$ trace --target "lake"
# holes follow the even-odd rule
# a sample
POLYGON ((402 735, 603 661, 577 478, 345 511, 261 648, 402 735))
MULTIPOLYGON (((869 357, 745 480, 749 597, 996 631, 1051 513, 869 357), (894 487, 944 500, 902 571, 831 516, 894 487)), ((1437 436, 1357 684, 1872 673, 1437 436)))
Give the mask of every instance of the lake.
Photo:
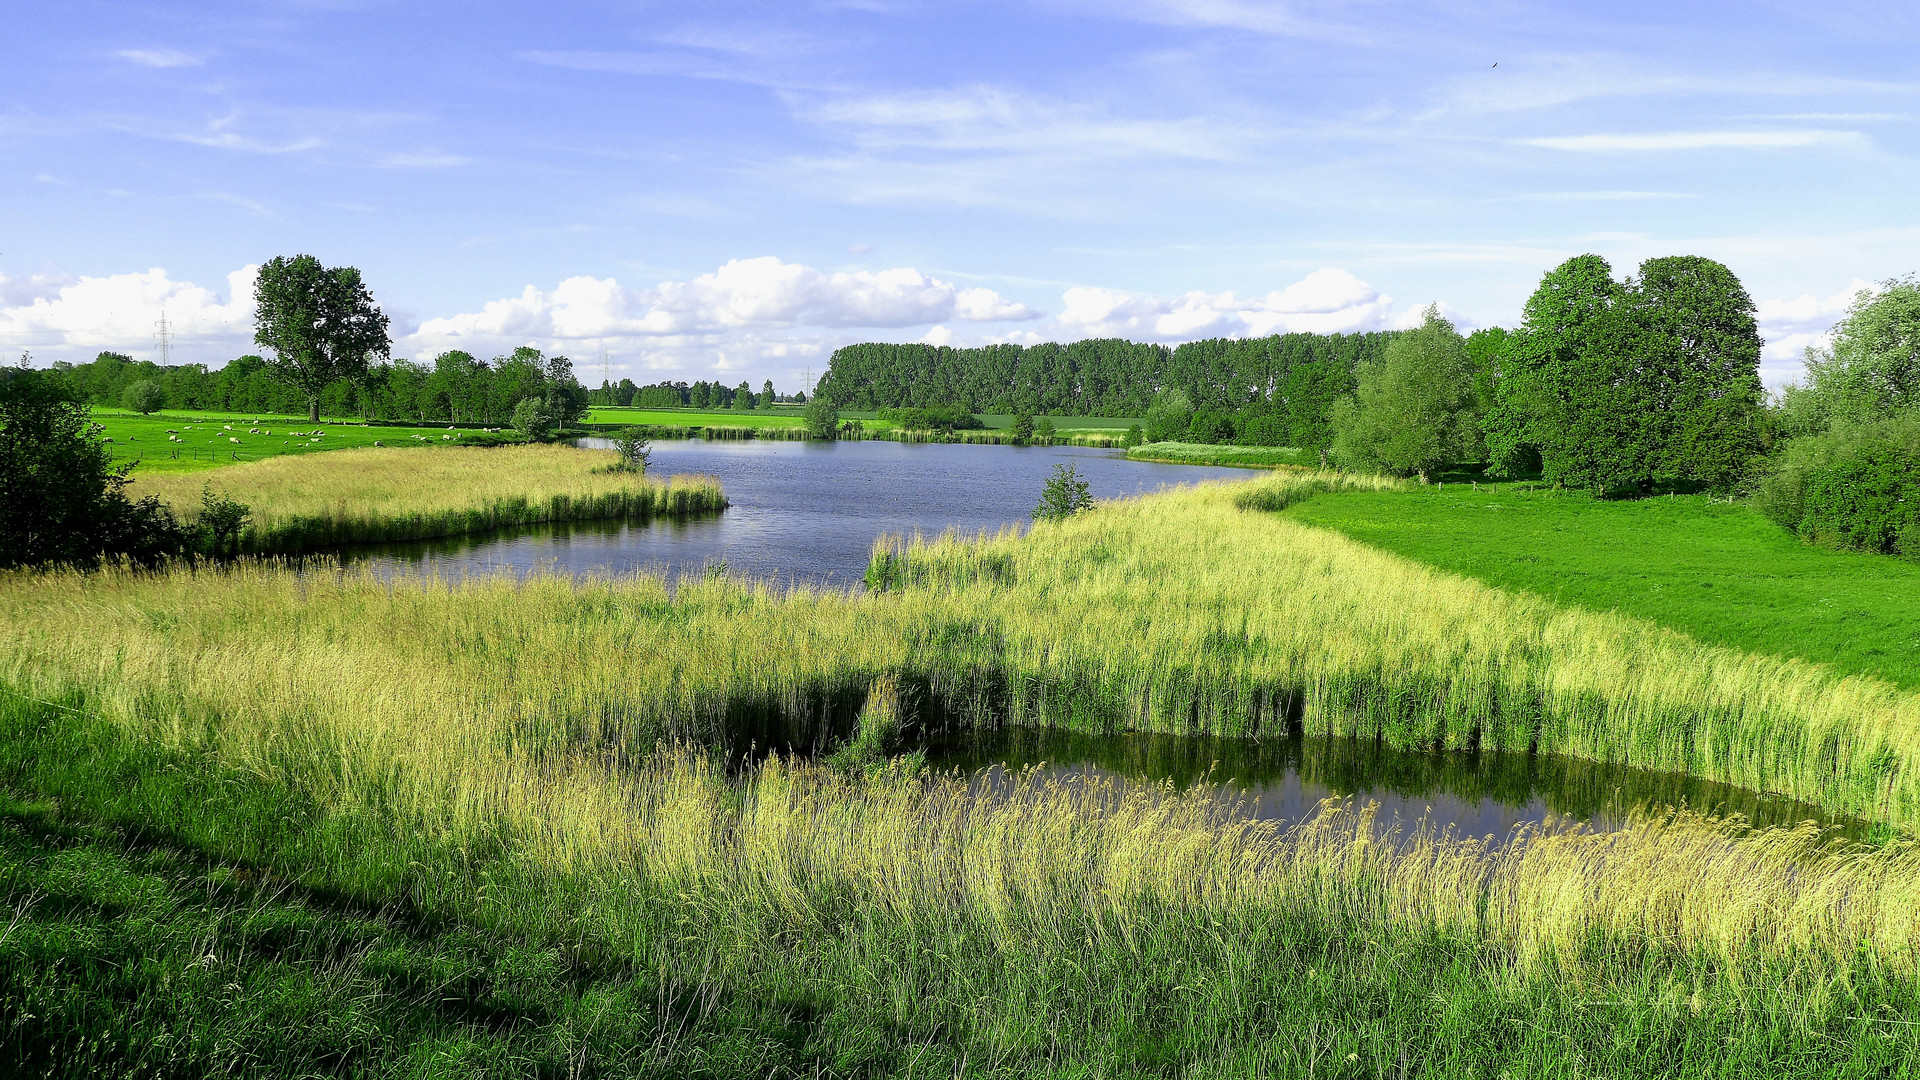
MULTIPOLYGON (((1100 499, 1150 492, 1168 485, 1259 476, 1257 471, 1133 462, 1110 450, 894 443, 681 440, 654 444, 651 474, 705 473, 719 478, 733 506, 719 516, 684 522, 587 522, 421 543, 361 546, 344 553, 349 559, 452 576, 503 569, 593 575, 659 570, 673 577, 723 563, 731 573, 825 587, 860 587, 873 540, 883 534, 993 531, 1025 522, 1048 475, 1062 462, 1076 467, 1100 499)), ((1472 836, 1507 836, 1516 826, 1557 821, 1617 826, 1634 806, 1683 806, 1718 814, 1740 813, 1759 825, 1779 825, 1824 818, 1816 807, 1693 778, 1543 755, 1402 752, 1375 742, 1295 738, 1258 741, 1143 734, 1091 735, 1018 729, 937 738, 926 747, 932 765, 972 773, 983 796, 991 797, 1012 770, 1041 769, 1060 782, 1170 783, 1182 789, 1199 787, 1239 816, 1299 822, 1329 796, 1379 802, 1382 825, 1426 823, 1472 836)), ((1865 834, 1860 823, 1837 822, 1847 834, 1865 834)))
MULTIPOLYGON (((650 475, 707 474, 719 478, 732 507, 718 516, 685 522, 592 522, 416 543, 358 546, 341 554, 353 559, 456 576, 465 571, 507 569, 522 573, 544 567, 572 574, 621 574, 657 568, 674 577, 722 562, 733 574, 829 587, 856 587, 863 581, 872 542, 883 533, 936 535, 948 529, 975 534, 1027 521, 1048 476, 1063 462, 1077 469, 1098 499, 1145 493, 1167 486, 1220 478, 1242 480, 1261 475, 1254 470, 1131 462, 1115 451, 1091 448, 753 440, 732 441, 674 440, 654 443, 650 475)), ((605 440, 582 440, 583 445, 609 446, 605 440)))

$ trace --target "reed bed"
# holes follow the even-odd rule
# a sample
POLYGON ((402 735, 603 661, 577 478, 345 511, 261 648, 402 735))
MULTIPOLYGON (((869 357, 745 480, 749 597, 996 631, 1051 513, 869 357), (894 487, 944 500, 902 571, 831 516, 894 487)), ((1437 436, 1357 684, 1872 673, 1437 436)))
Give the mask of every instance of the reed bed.
MULTIPOLYGON (((1418 830, 1385 833, 1363 805, 1338 804, 1289 827, 1238 820, 1214 801, 1150 785, 1044 782, 1030 775, 986 799, 964 778, 928 776, 903 759, 863 771, 776 756, 741 771, 728 765, 750 743, 824 750, 879 727, 1011 723, 1257 735, 1293 727, 1425 746, 1500 745, 1690 771, 1914 828, 1917 699, 1880 683, 1703 645, 1644 622, 1574 611, 1447 576, 1263 512, 1309 492, 1393 481, 1305 472, 1176 490, 1019 533, 880 544, 872 594, 772 588, 752 581, 480 576, 458 581, 273 565, 0 574, 0 684, 161 754, 140 776, 203 768, 278 792, 308 821, 277 849, 224 795, 182 797, 164 809, 177 832, 315 884, 620 954, 670 980, 853 1003, 892 1026, 984 1053, 1043 1054, 1067 1023, 1091 1046, 1109 1017, 1074 1012, 1101 1001, 1147 1025, 1210 1024, 1224 1053, 1260 1009, 1305 986, 1267 967, 1277 949, 1444 950, 1501 999, 1600 1004, 1625 995, 1678 1025, 1708 1009, 1818 1028, 1881 1001, 1910 1001, 1920 984, 1920 854, 1911 840, 1850 847, 1807 828, 1762 830, 1681 813, 1643 815, 1622 830, 1534 829, 1495 842, 1418 830)), ((120 777, 111 754, 65 753, 71 768, 120 777)))
POLYGON ((555 445, 531 445, 483 449, 448 447, 427 449, 371 448, 336 451, 321 455, 283 456, 226 468, 212 474, 134 474, 133 495, 156 494, 188 522, 198 518, 203 487, 248 504, 252 517, 238 539, 242 553, 289 554, 349 543, 429 539, 531 524, 609 518, 643 520, 718 512, 728 505, 716 479, 702 476, 677 476, 663 480, 609 469, 618 460, 612 453, 555 445))

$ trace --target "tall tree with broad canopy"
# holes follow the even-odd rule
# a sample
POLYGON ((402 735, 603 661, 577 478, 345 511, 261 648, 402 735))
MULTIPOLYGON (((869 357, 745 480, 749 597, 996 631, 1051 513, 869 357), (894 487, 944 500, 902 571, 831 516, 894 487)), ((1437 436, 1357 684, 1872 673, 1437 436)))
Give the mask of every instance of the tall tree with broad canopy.
POLYGON ((1543 455, 1543 477, 1561 485, 1600 494, 1644 493, 1662 485, 1684 484, 1725 491, 1749 471, 1760 449, 1762 388, 1757 371, 1761 346, 1753 302, 1729 268, 1708 258, 1684 256, 1646 260, 1637 276, 1614 288, 1610 304, 1584 324, 1576 347, 1536 374, 1533 426, 1543 455))
POLYGON ((1493 402, 1482 423, 1493 475, 1512 477, 1542 469, 1542 447, 1549 434, 1542 426, 1542 418, 1549 410, 1551 392, 1590 350, 1589 341, 1601 317, 1611 309, 1619 287, 1612 278, 1610 265, 1600 256, 1589 254, 1572 258, 1547 273, 1525 305, 1521 328, 1505 342, 1499 356, 1500 372, 1493 385, 1493 402))
POLYGON ((1482 446, 1475 364, 1465 341, 1452 324, 1430 306, 1420 327, 1395 337, 1379 359, 1360 365, 1355 395, 1337 402, 1332 413, 1334 455, 1345 462, 1398 475, 1417 475, 1424 481, 1440 468, 1457 461, 1476 459, 1482 446))
POLYGON ((340 379, 363 379, 373 358, 385 359, 391 353, 387 317, 377 308, 356 267, 324 267, 313 255, 278 256, 259 267, 256 284, 255 343, 275 354, 270 362, 276 375, 308 396, 309 421, 318 422, 321 391, 340 379))

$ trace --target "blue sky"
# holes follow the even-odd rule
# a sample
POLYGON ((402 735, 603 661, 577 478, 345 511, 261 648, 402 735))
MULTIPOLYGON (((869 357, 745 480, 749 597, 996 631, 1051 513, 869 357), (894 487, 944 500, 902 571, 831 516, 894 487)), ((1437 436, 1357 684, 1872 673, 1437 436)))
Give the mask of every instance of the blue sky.
POLYGON ((615 377, 799 381, 848 340, 1031 341, 1107 334, 1172 342, 1210 335, 1392 327, 1434 301, 1466 327, 1512 323, 1543 271, 1574 253, 1598 251, 1623 275, 1648 256, 1701 253, 1728 262, 1762 307, 1769 383, 1783 383, 1860 286, 1920 269, 1920 6, 1909 3, 1266 3, 1208 0, 935 4, 870 0, 825 4, 69 3, 10 12, 0 122, 0 349, 45 363, 114 348, 150 357, 161 310, 176 327, 175 359, 217 364, 250 347, 250 266, 297 250, 360 267, 394 323, 401 356, 459 347, 490 356, 527 342, 573 356, 594 383, 605 361, 615 377))

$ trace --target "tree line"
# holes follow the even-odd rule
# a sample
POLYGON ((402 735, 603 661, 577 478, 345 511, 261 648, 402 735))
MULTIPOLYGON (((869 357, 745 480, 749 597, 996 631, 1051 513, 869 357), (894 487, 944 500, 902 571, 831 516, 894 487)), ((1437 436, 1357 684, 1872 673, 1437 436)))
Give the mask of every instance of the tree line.
POLYGON ((646 408, 667 408, 688 407, 706 409, 732 409, 742 411, 764 408, 782 401, 806 403, 806 394, 782 395, 776 392, 771 379, 764 382, 761 391, 754 393, 749 382, 743 381, 733 388, 716 381, 666 382, 641 386, 624 377, 618 384, 605 380, 600 387, 589 392, 592 405, 646 408))
POLYGON ((1193 432, 1196 441, 1243 441, 1251 444, 1325 447, 1330 440, 1329 413, 1334 401, 1353 389, 1356 366, 1378 356, 1394 336, 1390 331, 1341 335, 1288 334, 1246 339, 1206 339, 1173 347, 1114 339, 965 348, 919 344, 856 344, 835 351, 817 390, 840 407, 859 410, 953 406, 970 413, 1129 417, 1145 416, 1161 391, 1179 391, 1192 413, 1204 416, 1205 430, 1193 432))
POLYGON ((1537 476, 1558 486, 1605 495, 1645 494, 1657 490, 1734 490, 1763 471, 1770 442, 1765 397, 1758 373, 1761 344, 1753 302, 1735 275, 1721 263, 1694 255, 1648 259, 1626 279, 1617 281, 1605 259, 1583 254, 1549 271, 1528 300, 1516 331, 1486 330, 1465 338, 1436 311, 1357 372, 1355 390, 1332 410, 1333 457, 1343 464, 1420 477, 1462 462, 1484 463, 1491 477, 1537 476))

